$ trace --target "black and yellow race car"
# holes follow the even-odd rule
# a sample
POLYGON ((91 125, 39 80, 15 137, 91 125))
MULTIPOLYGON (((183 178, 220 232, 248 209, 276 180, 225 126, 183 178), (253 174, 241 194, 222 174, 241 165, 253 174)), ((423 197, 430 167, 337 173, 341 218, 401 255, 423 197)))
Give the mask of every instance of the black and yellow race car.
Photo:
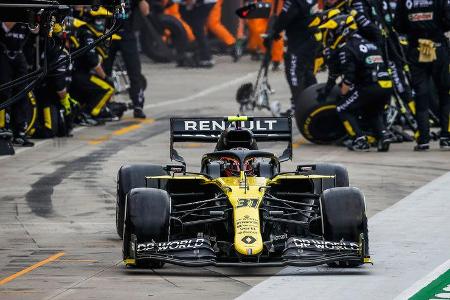
POLYGON ((179 163, 165 166, 145 164, 122 166, 118 172, 116 221, 118 235, 123 238, 123 258, 126 265, 156 268, 168 263, 185 266, 311 266, 323 264, 352 267, 371 262, 369 254, 367 221, 364 196, 357 188, 349 187, 348 174, 345 168, 339 165, 327 164, 299 165, 294 171, 280 172, 280 163, 292 159, 292 126, 290 118, 238 117, 220 118, 171 118, 171 159, 179 163), (174 147, 175 142, 216 142, 215 151, 203 155, 199 172, 187 171, 185 161, 174 147), (281 156, 258 149, 261 142, 288 143, 281 156))

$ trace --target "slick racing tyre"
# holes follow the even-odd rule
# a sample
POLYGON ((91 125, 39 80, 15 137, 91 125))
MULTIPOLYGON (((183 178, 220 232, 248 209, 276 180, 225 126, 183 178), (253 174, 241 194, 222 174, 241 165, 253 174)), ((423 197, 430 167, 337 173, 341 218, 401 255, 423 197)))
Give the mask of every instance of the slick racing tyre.
MULTIPOLYGON (((123 241, 123 256, 124 260, 134 257, 134 242, 163 242, 168 241, 169 237, 170 223, 170 196, 166 191, 152 188, 135 188, 130 191, 127 197, 126 205, 123 241)), ((165 264, 159 261, 151 260, 135 260, 135 265, 139 267, 160 268, 165 264)))
MULTIPOLYGON (((134 188, 142 187, 146 187, 146 183, 145 176, 156 176, 167 175, 167 173, 162 166, 158 165, 146 164, 140 164, 138 165, 125 165, 120 168, 118 172, 117 179, 117 188, 116 211, 116 229, 119 236, 121 239, 123 236, 123 231, 124 217, 125 205, 126 197, 130 190, 134 188)), ((157 182, 149 181, 147 187, 157 187, 157 182)))
POLYGON ((298 128, 302 135, 310 142, 318 144, 328 144, 336 142, 346 136, 345 130, 336 112, 336 102, 338 94, 337 88, 335 87, 325 101, 321 103, 317 101, 318 94, 317 90, 325 85, 324 83, 311 86, 304 90, 296 100, 295 106, 296 108, 295 115, 298 128))
POLYGON ((347 169, 343 166, 338 164, 319 163, 315 165, 315 170, 311 172, 314 175, 319 175, 336 176, 335 179, 321 179, 322 185, 321 187, 319 183, 317 186, 322 188, 321 191, 315 191, 320 192, 331 188, 338 187, 349 187, 349 178, 347 169))
POLYGON ((157 16, 151 15, 143 21, 143 25, 140 34, 140 41, 143 52, 153 61, 159 63, 168 63, 174 61, 178 55, 179 56, 185 52, 188 47, 189 42, 188 39, 187 34, 181 23, 175 18, 169 15, 159 15, 157 16))
MULTIPOLYGON (((325 190, 321 197, 320 201, 323 223, 324 236, 325 240, 338 242, 342 240, 346 241, 359 243, 360 241, 364 243, 365 256, 368 256, 368 236, 367 219, 365 209, 365 202, 364 197, 359 189, 352 187, 338 187, 325 190)), ((327 264, 331 267, 357 267, 363 263, 359 259, 352 261, 340 261, 327 264)))

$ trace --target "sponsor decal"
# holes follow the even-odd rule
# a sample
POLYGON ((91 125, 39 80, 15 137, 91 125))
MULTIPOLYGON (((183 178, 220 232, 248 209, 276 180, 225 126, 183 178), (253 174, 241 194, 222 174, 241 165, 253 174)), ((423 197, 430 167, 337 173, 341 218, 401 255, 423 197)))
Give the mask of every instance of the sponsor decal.
POLYGON ((11 38, 18 39, 22 40, 26 38, 26 35, 21 33, 9 32, 4 34, 6 35, 4 36, 11 38))
POLYGON ((367 43, 363 45, 369 50, 378 50, 378 48, 375 44, 371 43, 367 43))
POLYGON ((371 56, 367 56, 365 60, 367 64, 370 64, 383 63, 383 59, 382 56, 378 55, 373 55, 371 56))
POLYGON ((359 48, 360 52, 365 53, 369 52, 368 51, 368 49, 366 45, 361 44, 360 46, 359 44, 359 48))
POLYGON ((250 217, 249 218, 241 219, 236 220, 235 224, 236 230, 236 234, 239 235, 245 235, 243 236, 251 235, 255 235, 259 234, 259 229, 260 225, 259 223, 259 219, 250 217))
POLYGON ((296 247, 303 249, 307 249, 330 250, 352 250, 356 251, 360 249, 357 243, 347 242, 342 242, 344 241, 339 242, 325 241, 321 240, 305 239, 293 238, 293 242, 296 247))
POLYGON ((159 243, 154 242, 142 243, 137 244, 136 249, 137 253, 146 251, 149 252, 161 252, 173 250, 182 250, 197 249, 201 247, 206 241, 205 239, 201 238, 191 239, 175 241, 163 242, 157 242, 159 243))
POLYGON ((277 235, 273 236, 272 241, 286 240, 287 238, 287 234, 283 234, 281 235, 277 235))
POLYGON ((408 17, 409 21, 414 22, 426 21, 430 21, 434 19, 434 14, 433 12, 429 12, 427 13, 419 13, 409 14, 408 17))
MULTIPOLYGON (((184 131, 222 131, 230 127, 234 128, 236 124, 223 121, 208 120, 184 120, 184 131)), ((277 120, 272 120, 267 120, 243 121, 241 121, 241 127, 246 128, 250 130, 256 130, 273 131, 278 122, 277 120)))
POLYGON ((408 10, 409 9, 410 10, 413 6, 413 1, 411 0, 407 0, 405 4, 408 10))
POLYGON ((343 110, 345 110, 355 101, 359 98, 359 94, 358 91, 355 90, 346 100, 345 102, 336 107, 337 112, 339 112, 343 110))
POLYGON ((242 238, 241 241, 244 242, 244 243, 249 245, 254 243, 257 240, 252 236, 246 236, 242 238))

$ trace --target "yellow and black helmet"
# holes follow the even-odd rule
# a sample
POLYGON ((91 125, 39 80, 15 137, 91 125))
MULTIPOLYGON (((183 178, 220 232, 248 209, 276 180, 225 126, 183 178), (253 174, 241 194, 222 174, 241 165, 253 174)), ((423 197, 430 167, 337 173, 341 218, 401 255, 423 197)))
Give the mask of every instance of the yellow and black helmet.
POLYGON ((324 47, 328 48, 335 49, 349 37, 357 31, 357 25, 355 20, 353 16, 348 14, 337 14, 324 22, 319 28, 320 29, 324 30, 323 37, 323 43, 324 47))

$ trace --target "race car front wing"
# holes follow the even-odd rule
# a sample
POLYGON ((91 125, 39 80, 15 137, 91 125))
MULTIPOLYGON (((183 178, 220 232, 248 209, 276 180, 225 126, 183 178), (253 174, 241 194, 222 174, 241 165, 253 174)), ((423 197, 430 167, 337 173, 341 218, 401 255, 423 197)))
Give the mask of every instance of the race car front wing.
POLYGON ((149 242, 139 243, 135 242, 134 247, 134 257, 125 260, 125 265, 136 265, 136 262, 150 260, 190 267, 203 267, 207 266, 230 267, 269 267, 292 266, 306 267, 319 265, 341 261, 358 261, 364 263, 372 263, 369 256, 364 255, 363 243, 356 243, 344 241, 336 242, 312 239, 292 237, 286 240, 286 247, 282 252, 281 256, 262 255, 249 257, 245 256, 217 256, 215 251, 208 239, 201 238, 181 240, 175 240, 167 242, 149 242))

